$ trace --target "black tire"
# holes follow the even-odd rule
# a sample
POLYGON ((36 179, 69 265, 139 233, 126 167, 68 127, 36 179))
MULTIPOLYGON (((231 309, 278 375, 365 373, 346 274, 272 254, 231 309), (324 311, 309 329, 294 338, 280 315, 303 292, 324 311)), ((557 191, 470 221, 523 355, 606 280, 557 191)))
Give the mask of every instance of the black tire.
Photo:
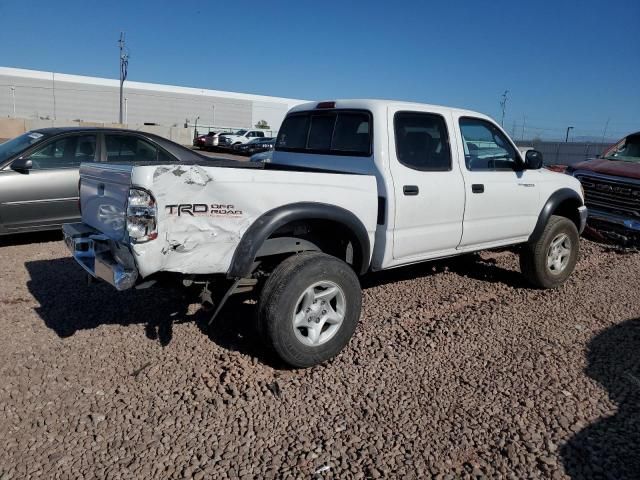
POLYGON ((530 283, 537 287, 548 289, 560 287, 566 281, 573 271, 577 262, 579 254, 579 233, 574 223, 566 217, 552 215, 549 220, 540 238, 536 241, 524 245, 520 253, 520 264, 521 272, 530 283), (570 252, 567 256, 567 263, 562 269, 554 270, 553 266, 549 267, 547 261, 552 242, 562 234, 566 235, 570 242, 570 252))
POLYGON ((355 330, 360 316, 362 295, 358 277, 349 265, 335 257, 320 252, 305 252, 287 258, 275 268, 266 282, 259 298, 257 313, 257 329, 260 336, 265 339, 268 346, 285 362, 294 367, 308 367, 322 363, 334 357, 347 345, 355 330), (330 282, 338 286, 344 295, 346 306, 342 322, 333 335, 324 344, 313 346, 307 345, 300 340, 293 325, 293 315, 303 293, 317 282, 330 282))

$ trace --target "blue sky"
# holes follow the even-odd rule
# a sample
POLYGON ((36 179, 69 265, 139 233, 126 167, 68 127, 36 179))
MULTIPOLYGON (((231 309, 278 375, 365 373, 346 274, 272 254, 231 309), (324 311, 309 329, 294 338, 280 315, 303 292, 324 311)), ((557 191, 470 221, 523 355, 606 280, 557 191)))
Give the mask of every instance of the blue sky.
POLYGON ((117 40, 120 30, 125 30, 131 56, 128 79, 306 99, 369 97, 401 99, 476 109, 499 119, 501 93, 509 89, 505 127, 511 132, 515 121, 517 138, 525 116, 528 136, 560 137, 568 125, 575 126, 574 135, 601 135, 608 118, 608 136, 617 137, 640 126, 640 0, 579 1, 387 1, 325 0, 217 2, 185 0, 163 1, 59 1, 1 0, 0 64, 5 66, 118 78, 117 40))

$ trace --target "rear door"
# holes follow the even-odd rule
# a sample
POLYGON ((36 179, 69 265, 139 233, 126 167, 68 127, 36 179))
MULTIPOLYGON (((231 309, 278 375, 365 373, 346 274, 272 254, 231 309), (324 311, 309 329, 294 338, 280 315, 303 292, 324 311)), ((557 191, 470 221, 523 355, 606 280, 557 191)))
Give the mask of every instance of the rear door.
POLYGON ((400 262, 407 262, 440 256, 455 250, 461 240, 465 198, 464 183, 456 157, 452 155, 448 124, 451 118, 448 111, 430 107, 428 111, 408 110, 404 107, 390 107, 388 114, 389 148, 390 166, 395 190, 395 219, 393 247, 393 258, 400 262))
POLYGON ((7 167, 2 173, 3 202, 0 206, 0 216, 8 231, 17 231, 49 226, 54 227, 60 224, 77 220, 80 216, 78 209, 78 169, 81 162, 94 162, 96 157, 96 134, 58 136, 27 154, 32 161, 32 169, 20 173, 7 167))

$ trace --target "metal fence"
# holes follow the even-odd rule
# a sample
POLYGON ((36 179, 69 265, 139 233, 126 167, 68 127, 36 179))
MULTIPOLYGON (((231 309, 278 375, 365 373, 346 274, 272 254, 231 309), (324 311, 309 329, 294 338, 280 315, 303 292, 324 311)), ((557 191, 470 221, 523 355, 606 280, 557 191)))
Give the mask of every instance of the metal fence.
POLYGON ((532 141, 515 141, 519 147, 530 147, 542 153, 545 164, 553 164, 568 165, 582 161, 590 158, 594 158, 598 155, 603 153, 611 144, 610 143, 590 142, 571 142, 539 141, 536 140, 532 141))

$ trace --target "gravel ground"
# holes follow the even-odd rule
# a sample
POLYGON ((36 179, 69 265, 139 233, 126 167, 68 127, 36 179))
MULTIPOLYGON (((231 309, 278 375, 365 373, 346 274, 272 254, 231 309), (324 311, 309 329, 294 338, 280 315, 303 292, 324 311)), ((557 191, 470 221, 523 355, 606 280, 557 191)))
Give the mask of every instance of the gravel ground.
POLYGON ((23 239, 4 240, 0 247, 0 332, 0 478, 324 478, 433 477, 592 478, 637 478, 640 473, 640 305, 640 254, 620 252, 585 241, 578 269, 565 287, 556 291, 531 290, 524 285, 518 273, 516 257, 511 252, 496 252, 393 271, 364 279, 364 310, 359 328, 346 351, 328 365, 290 372, 264 353, 248 324, 253 310, 250 299, 234 298, 213 329, 203 328, 208 314, 175 292, 158 290, 118 293, 105 284, 87 286, 81 270, 69 258, 57 234, 40 236, 30 245, 23 239))

